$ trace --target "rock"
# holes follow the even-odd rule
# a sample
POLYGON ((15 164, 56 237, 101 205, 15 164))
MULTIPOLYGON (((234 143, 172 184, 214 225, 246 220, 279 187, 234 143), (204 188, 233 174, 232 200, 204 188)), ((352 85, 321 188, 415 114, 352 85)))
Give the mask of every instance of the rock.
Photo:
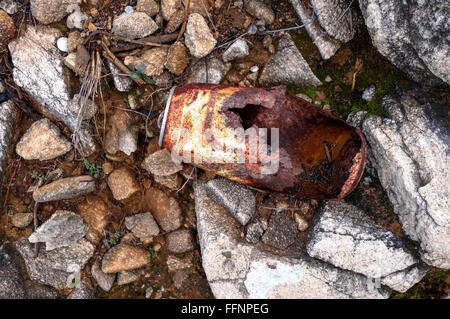
POLYGON ((307 230, 309 226, 309 225, 306 219, 301 216, 300 214, 296 213, 294 215, 294 219, 296 223, 298 231, 302 232, 307 230))
POLYGON ((138 39, 143 38, 152 34, 158 29, 158 25, 155 22, 150 16, 143 12, 133 12, 131 13, 125 13, 121 15, 113 21, 112 33, 117 35, 131 39, 138 39))
POLYGON ((338 268, 303 255, 296 257, 281 256, 264 250, 258 246, 247 243, 241 236, 237 222, 230 216, 226 210, 208 198, 204 189, 203 182, 199 181, 195 187, 195 202, 199 236, 202 258, 202 264, 213 293, 216 298, 377 298, 385 298, 389 297, 389 291, 383 287, 379 288, 368 285, 367 277, 338 268))
POLYGON ((352 4, 352 0, 339 0, 335 1, 317 0, 312 0, 311 4, 315 11, 319 23, 329 36, 343 43, 345 43, 352 40, 357 31, 360 20, 358 13, 354 7, 352 7, 348 10, 349 6, 352 4), (344 13, 347 9, 347 13, 344 13))
POLYGON ((386 1, 376 0, 360 0, 359 4, 369 33, 372 39, 373 44, 383 56, 409 76, 413 81, 430 86, 442 86, 443 82, 450 83, 450 47, 448 43, 448 35, 450 31, 450 26, 447 22, 449 6, 446 0, 400 2, 393 0, 386 1))
POLYGON ((252 192, 245 186, 239 183, 223 178, 216 178, 218 179, 211 180, 205 184, 205 189, 210 197, 217 203, 221 205, 230 212, 239 223, 245 226, 254 215, 256 211, 255 208, 255 198, 252 192))
POLYGON ((164 65, 167 59, 167 55, 168 51, 166 47, 157 47, 144 51, 140 57, 131 56, 127 56, 124 61, 125 64, 129 66, 130 65, 134 67, 134 69, 138 69, 142 63, 145 67, 145 74, 151 77, 157 76, 162 74, 164 70, 164 65))
POLYGON ((184 7, 180 7, 171 17, 167 24, 165 29, 165 33, 172 33, 176 31, 182 24, 184 21, 184 11, 185 13, 184 7))
POLYGON ((161 0, 161 11, 162 15, 165 20, 169 20, 171 17, 177 10, 181 5, 181 0, 161 0))
POLYGON ((7 161, 9 151, 11 147, 11 144, 15 128, 16 112, 14 104, 11 99, 0 104, 0 182, 5 178, 4 167, 7 161))
POLYGON ((181 42, 177 42, 170 46, 168 51, 167 60, 165 63, 165 67, 172 73, 176 75, 181 75, 187 66, 189 62, 189 60, 185 46, 181 42))
POLYGON ((79 0, 30 0, 30 8, 33 15, 40 23, 44 24, 48 24, 60 21, 62 19, 69 14, 68 8, 71 6, 79 4, 79 0))
POLYGON ((175 271, 187 269, 193 267, 193 264, 192 255, 188 255, 184 257, 179 257, 171 255, 170 254, 167 258, 167 264, 169 272, 175 272, 175 271))
POLYGON ((157 222, 162 229, 166 232, 172 231, 178 228, 182 225, 183 221, 182 212, 177 201, 173 197, 169 197, 163 192, 155 188, 151 188, 146 191, 145 197, 148 198, 147 203, 149 209, 152 213, 157 222))
POLYGON ((372 100, 375 95, 376 91, 376 87, 375 84, 371 84, 363 91, 362 98, 364 101, 369 102, 372 100))
POLYGON ((80 283, 74 290, 67 298, 68 299, 95 299, 94 293, 88 286, 83 283, 80 283))
POLYGON ((251 15, 257 18, 258 19, 262 19, 268 25, 272 24, 275 18, 275 15, 272 9, 270 8, 265 4, 264 3, 257 0, 252 0, 248 2, 247 1, 245 8, 246 11, 251 15))
POLYGON ((134 235, 142 241, 150 240, 154 236, 159 235, 159 228, 154 219, 151 213, 143 213, 131 216, 125 218, 125 225, 129 230, 133 232, 134 235))
POLYGON ((75 198, 89 193, 95 190, 95 179, 88 175, 84 175, 82 176, 63 178, 55 181, 49 184, 40 187, 33 192, 33 199, 38 203, 53 201, 69 199, 75 198))
POLYGON ((294 243, 295 240, 298 233, 296 224, 294 220, 285 213, 273 212, 271 215, 269 223, 267 229, 262 237, 262 241, 267 244, 280 249, 285 249, 294 243))
POLYGON ((123 92, 127 92, 132 89, 134 82, 129 76, 124 76, 122 71, 117 67, 116 67, 114 63, 108 60, 107 63, 113 78, 114 85, 118 91, 123 92))
MULTIPOLYGON (((420 262, 407 248, 404 243, 389 231, 385 230, 378 226, 366 215, 360 210, 354 206, 341 201, 328 201, 315 217, 315 222, 311 228, 307 249, 309 255, 329 263, 337 267, 359 273, 371 278, 379 279, 404 270, 420 262)), ((415 280, 409 288, 420 280, 424 274, 415 280)))
POLYGON ((385 119, 372 115, 366 117, 363 121, 362 128, 369 146, 369 157, 371 165, 375 168, 381 183, 393 205, 394 211, 397 215, 404 231, 411 239, 420 243, 420 251, 422 258, 427 264, 442 268, 450 268, 450 209, 450 189, 442 185, 448 185, 450 161, 448 154, 450 139, 448 114, 448 105, 439 104, 430 96, 416 89, 402 92, 394 96, 386 96, 382 98, 381 105, 389 118, 385 119))
POLYGON ((198 61, 194 64, 188 77, 186 81, 187 84, 192 83, 203 83, 220 84, 225 75, 228 71, 227 67, 221 60, 214 57, 209 57, 198 61))
POLYGON ((61 210, 57 210, 48 220, 37 228, 35 232, 31 234, 28 239, 31 243, 45 242, 47 251, 53 250, 57 248, 70 246, 85 236, 88 230, 88 228, 83 222, 82 218, 73 212, 61 210))
POLYGON ((331 83, 333 80, 331 76, 329 75, 327 75, 324 80, 326 83, 331 83))
POLYGON ((276 53, 271 57, 262 71, 259 80, 264 86, 284 85, 311 86, 320 86, 322 83, 314 74, 307 63, 303 58, 301 54, 292 40, 290 35, 286 32, 279 40, 276 53))
POLYGON ((63 52, 64 52, 68 53, 69 51, 67 43, 68 39, 67 37, 62 37, 58 39, 56 44, 58 49, 63 52))
POLYGON ((138 0, 137 3, 136 9, 137 11, 146 13, 147 15, 151 17, 155 15, 159 12, 159 5, 154 1, 156 0, 138 0))
POLYGON ((101 289, 107 292, 111 289, 114 283, 116 276, 116 274, 107 274, 102 271, 100 265, 99 261, 97 261, 92 265, 91 272, 91 273, 93 277, 94 278, 101 289))
POLYGON ((56 158, 68 152, 72 149, 72 144, 65 137, 61 135, 59 128, 47 119, 41 119, 41 120, 34 122, 24 135, 23 135, 16 147, 16 153, 27 160, 32 160, 37 159, 42 161, 56 158))
POLYGON ((72 31, 74 32, 70 32, 67 39, 67 47, 69 51, 70 52, 74 52, 76 51, 78 46, 81 45, 83 45, 84 40, 81 36, 81 33, 78 31, 72 31))
POLYGON ((181 229, 172 232, 166 235, 167 248, 170 252, 177 253, 183 253, 194 249, 193 236, 192 232, 187 229, 181 229))
POLYGON ((10 15, 12 15, 16 13, 19 9, 19 5, 16 0, 0 0, 0 8, 10 15))
POLYGON ((104 256, 102 262, 102 271, 105 273, 114 273, 136 269, 144 266, 150 262, 150 253, 146 250, 142 248, 130 245, 130 244, 121 243, 115 246, 109 250, 104 256))
POLYGON ((56 249, 50 251, 46 251, 41 244, 37 258, 34 258, 34 245, 30 244, 26 238, 15 243, 17 249, 23 258, 29 275, 34 280, 56 288, 62 288, 71 283, 71 277, 82 269, 94 252, 95 248, 91 243, 84 239, 82 239, 68 247, 64 247, 56 249))
POLYGON ((71 101, 69 103, 67 107, 73 112, 74 116, 78 117, 78 116, 83 120, 89 120, 93 118, 97 112, 98 111, 98 107, 96 103, 90 99, 85 98, 87 99, 82 98, 79 94, 75 94, 71 101))
POLYGON ((27 280, 24 282, 27 292, 27 298, 30 299, 55 299, 57 298, 57 294, 54 289, 38 283, 30 281, 31 280, 27 280))
POLYGON ((13 19, 5 12, 1 10, 0 11, 0 50, 3 50, 8 44, 10 40, 14 37, 16 28, 15 27, 13 19))
POLYGON ((246 232, 245 239, 250 243, 255 244, 259 241, 267 227, 267 225, 263 225, 265 224, 259 218, 255 220, 250 222, 247 227, 246 232))
MULTIPOLYGON (((341 45, 338 41, 329 37, 322 33, 322 32, 317 24, 313 22, 313 17, 309 15, 302 2, 297 0, 289 0, 303 24, 305 24, 305 28, 309 36, 318 49, 323 60, 327 60, 331 58, 337 51, 341 45)), ((342 1, 338 1, 339 4, 342 1)), ((330 3, 335 3, 333 2, 327 2, 330 3)))
POLYGON ((168 176, 176 173, 182 170, 182 164, 173 162, 170 153, 165 149, 156 152, 146 157, 142 164, 141 163, 142 168, 155 175, 164 176, 168 176))
POLYGON ((85 237, 87 239, 91 242, 96 245, 99 243, 104 236, 104 230, 106 227, 110 217, 109 209, 105 202, 99 197, 88 195, 85 200, 77 205, 77 212, 82 218, 84 222, 88 227, 88 231, 85 237))
POLYGON ((125 111, 120 109, 116 109, 114 113, 109 117, 108 124, 108 129, 105 138, 105 142, 104 142, 106 151, 110 154, 116 154, 119 150, 129 156, 136 151, 137 147, 137 130, 135 126, 135 122, 132 116, 125 111))
POLYGON ((240 59, 245 57, 249 55, 249 50, 248 45, 246 40, 240 38, 235 41, 223 54, 222 58, 224 62, 228 62, 236 59, 240 59))
POLYGON ((177 190, 181 187, 181 183, 182 181, 179 175, 177 174, 171 174, 173 175, 163 176, 155 175, 153 176, 155 181, 156 182, 170 189, 171 190, 177 190))
POLYGON ((151 287, 150 287, 146 289, 145 293, 145 297, 146 299, 150 299, 153 292, 153 288, 151 287))
POLYGON ((51 117, 64 123, 72 132, 76 132, 77 138, 84 153, 88 155, 95 150, 95 143, 87 128, 83 128, 79 129, 79 124, 75 116, 67 106, 70 101, 72 96, 71 77, 70 71, 63 66, 63 58, 61 54, 54 45, 57 38, 61 37, 61 32, 56 29, 40 25, 36 26, 29 25, 26 30, 23 36, 11 41, 9 45, 12 61, 14 65, 13 76, 15 83, 25 91, 36 101, 39 106, 39 110, 43 112, 47 117, 51 117))
POLYGON ((389 275, 381 279, 381 284, 388 286, 395 290, 399 292, 404 293, 423 278, 427 273, 430 269, 430 267, 422 263, 417 264, 412 266, 406 269, 389 275))
POLYGON ((27 213, 17 213, 12 216, 11 221, 14 226, 18 228, 24 228, 30 225, 30 224, 33 220, 33 214, 27 213))
POLYGON ((199 13, 193 13, 189 15, 188 21, 186 26, 185 37, 185 43, 189 50, 192 55, 197 58, 201 58, 207 56, 214 48, 217 42, 213 36, 204 18, 199 13))
POLYGON ((83 21, 87 20, 89 17, 86 13, 82 12, 79 6, 77 5, 73 5, 69 7, 67 11, 72 13, 67 17, 66 24, 69 29, 71 29, 76 28, 80 30, 84 30, 84 23, 83 21))
POLYGON ((113 195, 116 200, 121 200, 126 199, 132 196, 136 192, 140 191, 140 184, 136 181, 134 172, 130 169, 126 167, 122 167, 117 169, 116 169, 109 175, 107 180, 109 188, 110 188, 113 195))
MULTIPOLYGON (((219 1, 205 0, 190 0, 189 7, 189 13, 198 13, 202 15, 203 17, 208 18, 208 13, 211 17, 213 5, 213 2, 217 3, 219 1)), ((187 2, 187 0, 183 0, 183 3, 186 8, 187 2)))
POLYGON ((131 271, 123 271, 118 273, 117 281, 117 285, 123 285, 128 284, 135 281, 139 278, 140 274, 140 272, 133 270, 131 271))

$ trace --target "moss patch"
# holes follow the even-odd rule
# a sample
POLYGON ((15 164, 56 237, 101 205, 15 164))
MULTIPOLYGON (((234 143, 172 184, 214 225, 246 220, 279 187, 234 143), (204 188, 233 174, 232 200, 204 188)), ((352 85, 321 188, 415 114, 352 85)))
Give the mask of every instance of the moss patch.
POLYGON ((433 268, 422 280, 411 288, 405 293, 393 293, 391 296, 392 299, 430 299, 443 298, 447 296, 450 291, 450 270, 444 270, 433 268))

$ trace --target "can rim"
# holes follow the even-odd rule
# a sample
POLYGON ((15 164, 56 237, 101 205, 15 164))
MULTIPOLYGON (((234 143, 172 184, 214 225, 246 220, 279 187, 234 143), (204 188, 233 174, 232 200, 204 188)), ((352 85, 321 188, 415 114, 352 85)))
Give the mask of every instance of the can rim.
POLYGON ((170 106, 172 97, 175 89, 176 89, 176 86, 172 87, 169 93, 165 108, 164 113, 163 119, 161 127, 160 132, 158 143, 159 146, 162 147, 162 141, 164 134, 165 129, 167 120, 167 116, 169 111, 170 106))

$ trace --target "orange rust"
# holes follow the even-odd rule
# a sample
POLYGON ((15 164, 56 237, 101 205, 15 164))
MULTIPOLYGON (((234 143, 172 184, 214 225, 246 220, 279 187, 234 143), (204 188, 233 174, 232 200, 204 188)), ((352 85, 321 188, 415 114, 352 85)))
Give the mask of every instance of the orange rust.
MULTIPOLYGON (((191 84, 186 86, 176 88, 170 102, 166 125, 162 138, 162 146, 178 156, 189 155, 184 160, 194 165, 247 185, 294 195, 302 199, 341 199, 352 191, 358 184, 366 164, 366 146, 364 138, 360 131, 335 116, 300 98, 287 93, 284 86, 268 89, 235 87, 207 84, 191 84), (234 133, 236 128, 248 132, 261 128, 279 128, 279 152, 272 154, 259 154, 255 163, 249 162, 253 149, 249 138, 238 139, 234 133), (279 158, 279 169, 271 174, 264 174, 264 160, 279 158), (239 154, 245 155, 245 162, 238 162, 239 154), (205 133, 209 129, 214 131, 208 139, 205 133)), ((261 149, 262 140, 260 136, 256 136, 253 141, 261 149)))

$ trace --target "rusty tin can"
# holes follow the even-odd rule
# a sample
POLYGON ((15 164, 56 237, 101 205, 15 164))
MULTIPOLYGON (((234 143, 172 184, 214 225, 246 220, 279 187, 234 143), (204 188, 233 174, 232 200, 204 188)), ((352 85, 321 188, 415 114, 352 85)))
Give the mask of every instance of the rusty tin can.
POLYGON ((244 184, 262 189, 280 192, 296 196, 301 199, 319 199, 338 200, 349 194, 358 184, 366 164, 366 144, 362 133, 342 120, 321 109, 317 106, 293 95, 287 93, 284 85, 270 89, 235 87, 207 84, 191 84, 181 87, 173 88, 170 93, 164 114, 159 144, 171 152, 173 160, 190 163, 203 169, 215 171, 219 175, 244 184))

